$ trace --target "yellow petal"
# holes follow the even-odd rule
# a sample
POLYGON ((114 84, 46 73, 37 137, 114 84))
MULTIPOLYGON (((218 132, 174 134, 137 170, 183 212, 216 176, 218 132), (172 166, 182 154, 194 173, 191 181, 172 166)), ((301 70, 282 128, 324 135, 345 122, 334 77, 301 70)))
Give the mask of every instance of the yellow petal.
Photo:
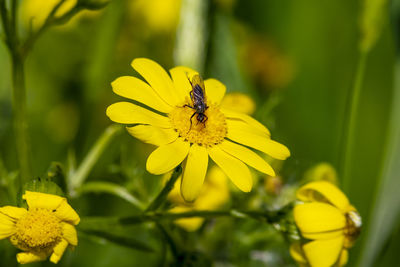
POLYGON ((45 209, 52 210, 54 215, 58 217, 61 220, 70 222, 76 225, 79 223, 80 219, 78 215, 72 207, 67 203, 67 199, 63 197, 56 195, 48 194, 37 192, 26 191, 22 198, 25 199, 30 209, 33 208, 41 208, 45 209))
MULTIPOLYGON (((179 204, 185 204, 185 202, 183 198, 182 197, 180 188, 181 184, 182 176, 181 174, 176 181, 172 189, 169 193, 168 196, 168 201, 169 199, 172 203, 179 204)), ((163 185, 165 185, 168 181, 170 178, 173 171, 171 171, 164 174, 162 180, 163 185)))
MULTIPOLYGON (((188 218, 175 220, 174 223, 176 224, 185 230, 189 232, 192 232, 198 230, 201 226, 204 221, 204 219, 199 217, 194 217, 192 218, 188 218)), ((177 206, 168 211, 172 212, 170 213, 179 213, 191 211, 194 209, 182 206, 177 206)))
POLYGON ((252 186, 253 182, 252 179, 251 174, 247 166, 241 161, 223 151, 218 145, 208 149, 209 154, 212 159, 224 172, 238 188, 242 191, 247 192, 251 191, 252 186))
POLYGON ((139 106, 133 104, 128 102, 118 102, 109 106, 106 111, 107 116, 113 121, 118 123, 127 124, 148 124, 156 126, 163 128, 170 128, 171 126, 169 119, 166 117, 155 113, 149 110, 139 106))
POLYGON ((208 172, 207 179, 207 184, 211 185, 213 187, 222 188, 227 186, 227 177, 220 167, 216 166, 212 166, 208 172))
POLYGON ((290 247, 290 254, 295 261, 300 264, 305 264, 307 263, 307 259, 306 259, 300 243, 293 243, 290 247))
POLYGON ((325 181, 315 181, 317 182, 312 182, 305 185, 298 190, 296 195, 299 200, 306 201, 321 201, 323 202, 327 200, 335 206, 344 212, 348 211, 350 205, 348 199, 343 192, 339 190, 336 186, 329 182, 325 181))
POLYGON ((146 143, 152 144, 158 146, 164 145, 170 143, 174 141, 178 138, 178 133, 175 131, 171 129, 161 128, 156 126, 148 125, 137 125, 135 126, 126 128, 129 133, 130 134, 135 137, 146 143))
POLYGON ((20 252, 22 253, 18 253, 16 257, 19 264, 25 264, 35 262, 42 261, 46 260, 47 256, 45 253, 40 253, 24 252, 20 252))
POLYGON ((348 250, 344 249, 343 249, 339 259, 339 265, 340 267, 345 265, 347 264, 349 255, 348 254, 348 250))
POLYGON ((178 92, 179 96, 181 102, 184 103, 185 101, 190 99, 190 92, 192 89, 192 87, 189 80, 189 77, 193 76, 195 73, 198 74, 197 72, 187 67, 181 66, 180 66, 170 69, 170 73, 175 87, 175 90, 178 92))
POLYGON ((245 163, 250 166, 266 174, 271 176, 275 176, 275 173, 271 166, 263 159, 258 155, 256 153, 245 147, 234 143, 227 140, 225 140, 219 145, 222 150, 223 150, 229 154, 237 158, 245 163))
POLYGON ((1 213, 9 217, 15 221, 18 219, 19 219, 27 213, 27 211, 26 209, 12 206, 3 206, 5 207, 0 207, 0 213, 1 213))
POLYGON ((129 76, 122 76, 113 81, 111 84, 114 92, 119 95, 139 102, 144 104, 149 107, 162 112, 167 113, 173 108, 162 100, 154 90, 146 83, 139 79, 135 77, 129 76))
POLYGON ((202 187, 207 170, 208 162, 208 153, 206 148, 197 144, 193 144, 190 149, 184 169, 183 173, 183 177, 181 185, 181 189, 182 197, 186 200, 184 201, 193 202, 198 196, 202 187))
POLYGON ((63 221, 73 223, 71 224, 76 225, 80 222, 80 218, 79 216, 73 208, 68 204, 66 199, 65 198, 55 210, 54 215, 58 217, 59 219, 63 221))
POLYGON ((303 249, 306 256, 311 267, 331 267, 338 259, 342 249, 343 241, 344 237, 342 236, 333 239, 319 240, 313 241, 303 245, 303 249))
POLYGON ((68 246, 68 242, 64 239, 60 239, 62 240, 53 248, 53 252, 51 256, 50 257, 50 261, 54 263, 55 264, 57 264, 61 258, 65 251, 68 246))
POLYGON ((72 224, 64 222, 61 223, 62 229, 62 233, 63 237, 70 245, 77 246, 78 242, 77 233, 76 229, 72 224))
POLYGON ((233 119, 234 120, 238 120, 243 122, 255 128, 260 131, 262 133, 267 135, 270 136, 270 131, 261 123, 255 119, 243 113, 238 112, 231 109, 230 108, 222 107, 221 110, 227 118, 233 119))
POLYGON ((206 98, 213 103, 219 104, 222 100, 225 94, 226 90, 226 86, 219 81, 215 79, 208 79, 204 81, 204 82, 206 94, 206 98))
POLYGON ((270 139, 268 135, 264 134, 263 136, 257 129, 249 127, 248 125, 242 122, 238 121, 231 120, 227 120, 228 131, 227 136, 230 139, 243 145, 248 146, 263 152, 267 154, 276 159, 283 160, 290 156, 290 152, 287 147, 277 142, 270 139))
POLYGON ((9 237, 15 233, 15 220, 12 218, 2 213, 0 213, 0 239, 8 238, 9 237))
POLYGON ((222 108, 226 108, 239 113, 246 114, 251 114, 254 112, 255 108, 255 104, 253 100, 248 96, 245 94, 240 93, 236 92, 237 93, 230 93, 226 94, 222 100, 221 105, 222 108))
POLYGON ((187 155, 189 151, 190 146, 189 142, 184 141, 182 138, 178 138, 175 142, 161 146, 152 152, 147 159, 146 168, 149 172, 156 175, 165 173, 170 171, 183 161, 187 155))
POLYGON ((39 192, 25 191, 25 194, 21 197, 27 202, 29 209, 36 208, 41 208, 51 210, 55 210, 60 206, 62 202, 66 201, 67 200, 63 197, 56 195, 48 194, 39 192))
POLYGON ((294 217, 295 221, 301 232, 304 237, 310 239, 325 239, 332 238, 343 235, 343 229, 346 224, 346 219, 339 209, 331 205, 323 203, 314 202, 312 203, 299 204, 294 207, 294 217))
POLYGON ((167 73, 160 65, 153 61, 149 59, 145 58, 138 58, 134 59, 131 65, 150 85, 163 100, 167 103, 172 106, 176 106, 179 102, 179 96, 173 85, 172 81, 170 77, 167 73))
POLYGON ((229 197, 230 191, 227 182, 227 177, 223 171, 217 166, 213 166, 208 172, 202 191, 194 204, 194 207, 199 210, 212 210, 217 209, 225 203, 229 201, 229 197))

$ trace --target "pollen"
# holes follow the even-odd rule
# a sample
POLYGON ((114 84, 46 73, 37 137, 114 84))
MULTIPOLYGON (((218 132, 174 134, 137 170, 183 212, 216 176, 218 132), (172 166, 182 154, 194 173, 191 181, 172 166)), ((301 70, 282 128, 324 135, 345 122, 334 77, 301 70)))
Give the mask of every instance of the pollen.
POLYGON ((45 249, 51 247, 57 243, 62 236, 62 231, 60 221, 52 212, 51 210, 43 209, 30 209, 26 215, 17 221, 16 226, 16 232, 13 238, 15 243, 22 249, 45 249))
POLYGON ((179 136, 185 139, 185 141, 203 146, 208 147, 221 143, 227 134, 227 129, 225 116, 215 104, 210 104, 204 114, 207 119, 203 122, 198 121, 196 111, 189 107, 177 107, 172 110, 169 115, 173 128, 178 132, 179 136))

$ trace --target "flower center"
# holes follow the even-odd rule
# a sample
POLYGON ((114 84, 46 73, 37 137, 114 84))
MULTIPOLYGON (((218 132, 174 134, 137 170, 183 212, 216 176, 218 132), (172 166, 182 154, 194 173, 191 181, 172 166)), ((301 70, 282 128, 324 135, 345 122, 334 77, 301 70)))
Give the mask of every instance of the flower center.
POLYGON ((227 130, 225 116, 216 105, 210 104, 209 106, 203 114, 195 114, 196 110, 189 107, 176 107, 170 112, 169 117, 174 128, 182 138, 189 142, 208 147, 221 143, 226 136, 227 130))
POLYGON ((60 221, 50 210, 44 209, 30 209, 26 215, 17 221, 16 226, 15 241, 17 241, 20 248, 46 248, 53 245, 58 242, 62 235, 62 231, 60 221))
POLYGON ((353 211, 350 211, 345 214, 346 220, 346 226, 344 230, 345 238, 345 242, 344 247, 348 248, 352 247, 355 241, 358 237, 361 231, 362 222, 361 217, 358 212, 351 210, 353 211))

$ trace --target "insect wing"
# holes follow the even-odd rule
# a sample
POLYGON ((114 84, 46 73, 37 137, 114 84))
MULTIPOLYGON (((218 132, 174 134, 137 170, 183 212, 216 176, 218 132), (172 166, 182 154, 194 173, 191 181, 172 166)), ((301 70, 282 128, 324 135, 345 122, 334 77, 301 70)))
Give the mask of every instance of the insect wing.
POLYGON ((192 78, 191 83, 193 91, 193 92, 197 97, 201 97, 204 102, 206 99, 205 91, 205 87, 204 82, 200 75, 194 75, 192 78))

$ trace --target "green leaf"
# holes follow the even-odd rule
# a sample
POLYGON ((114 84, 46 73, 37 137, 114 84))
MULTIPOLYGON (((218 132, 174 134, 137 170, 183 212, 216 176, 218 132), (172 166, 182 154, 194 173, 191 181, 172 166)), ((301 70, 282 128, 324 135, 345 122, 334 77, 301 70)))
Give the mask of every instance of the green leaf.
POLYGON ((362 253, 359 260, 358 265, 363 267, 376 266, 379 255, 385 249, 385 245, 394 229, 398 223, 400 212, 400 200, 398 190, 400 187, 400 181, 399 177, 400 169, 400 106, 398 103, 400 103, 400 58, 398 54, 397 62, 395 66, 395 74, 394 93, 391 106, 392 107, 389 124, 386 142, 385 153, 383 160, 383 165, 380 182, 376 188, 375 200, 369 220, 368 228, 366 229, 362 253))
POLYGON ((146 252, 154 252, 154 251, 150 246, 143 242, 135 239, 124 236, 116 235, 107 232, 95 230, 85 230, 79 229, 83 232, 90 235, 93 235, 102 239, 108 241, 115 243, 119 245, 129 247, 138 250, 146 252))
POLYGON ((122 128, 118 125, 110 125, 97 140, 88 153, 78 168, 75 173, 69 173, 68 179, 69 189, 73 195, 75 189, 79 188, 88 177, 90 173, 94 166, 109 144, 112 140, 114 136, 120 132, 122 128))
POLYGON ((47 171, 47 175, 49 179, 50 180, 59 185, 63 191, 66 189, 66 179, 62 164, 58 162, 52 162, 50 165, 50 166, 47 171))
POLYGON ((27 190, 28 191, 38 192, 55 195, 64 196, 64 193, 58 185, 50 180, 49 178, 45 178, 43 179, 39 177, 38 178, 31 181, 25 184, 23 187, 22 193, 23 193, 27 190))
POLYGON ((79 190, 78 192, 81 194, 88 193, 107 193, 116 196, 125 200, 134 206, 140 209, 144 209, 144 204, 123 187, 119 185, 113 183, 107 182, 89 182, 87 183, 82 185, 79 190))

